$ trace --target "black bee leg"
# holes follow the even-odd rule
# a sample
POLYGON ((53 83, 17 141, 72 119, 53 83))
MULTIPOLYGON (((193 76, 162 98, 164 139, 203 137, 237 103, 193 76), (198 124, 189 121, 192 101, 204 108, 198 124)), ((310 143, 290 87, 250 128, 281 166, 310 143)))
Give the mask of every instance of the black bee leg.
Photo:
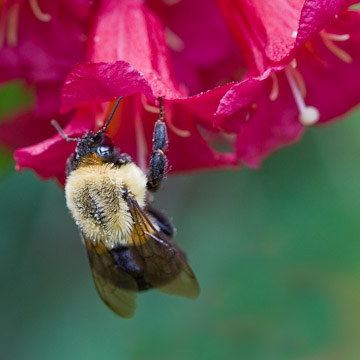
POLYGON ((160 230, 170 237, 173 237, 176 231, 171 221, 161 212, 150 205, 146 205, 146 212, 150 214, 158 226, 159 226, 160 230))
POLYGON ((150 172, 148 176, 147 188, 151 191, 156 191, 159 187, 164 176, 166 172, 167 166, 167 159, 164 153, 167 147, 168 142, 166 125, 163 119, 163 110, 162 105, 161 98, 159 98, 160 106, 160 115, 158 119, 155 124, 153 138, 153 151, 151 155, 150 162, 150 172))

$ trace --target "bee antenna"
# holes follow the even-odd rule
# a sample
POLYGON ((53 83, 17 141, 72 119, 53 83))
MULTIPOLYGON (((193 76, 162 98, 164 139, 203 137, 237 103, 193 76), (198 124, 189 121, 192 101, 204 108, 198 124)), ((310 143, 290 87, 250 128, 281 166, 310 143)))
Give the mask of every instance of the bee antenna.
POLYGON ((97 134, 101 134, 105 132, 110 123, 117 108, 119 103, 122 98, 122 96, 120 96, 117 100, 113 109, 110 115, 103 128, 97 132, 97 134))
POLYGON ((159 116, 159 120, 162 121, 163 121, 163 116, 164 114, 162 100, 162 96, 159 96, 158 98, 160 111, 159 116))
POLYGON ((60 126, 58 122, 57 121, 53 119, 52 121, 51 119, 51 123, 64 139, 68 142, 73 141, 77 141, 77 142, 81 141, 81 138, 71 138, 66 135, 63 130, 60 126))

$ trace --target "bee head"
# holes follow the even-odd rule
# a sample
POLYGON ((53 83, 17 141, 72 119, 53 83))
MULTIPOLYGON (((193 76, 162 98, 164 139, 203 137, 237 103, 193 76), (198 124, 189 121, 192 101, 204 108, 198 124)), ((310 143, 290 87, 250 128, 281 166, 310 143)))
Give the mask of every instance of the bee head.
POLYGON ((115 148, 110 138, 104 134, 110 123, 120 101, 122 97, 119 97, 107 121, 102 129, 95 133, 91 132, 87 132, 82 138, 71 138, 67 136, 57 122, 54 120, 51 121, 52 124, 66 141, 76 141, 77 143, 75 154, 75 159, 79 161, 80 160, 88 155, 97 154, 102 158, 106 160, 111 161, 118 152, 117 148, 115 148))
POLYGON ((116 147, 115 149, 111 139, 103 133, 95 133, 89 132, 84 135, 82 139, 79 140, 75 151, 75 157, 77 161, 84 157, 91 154, 95 154, 95 153, 106 160, 111 160, 113 157, 115 151, 117 154, 116 147))

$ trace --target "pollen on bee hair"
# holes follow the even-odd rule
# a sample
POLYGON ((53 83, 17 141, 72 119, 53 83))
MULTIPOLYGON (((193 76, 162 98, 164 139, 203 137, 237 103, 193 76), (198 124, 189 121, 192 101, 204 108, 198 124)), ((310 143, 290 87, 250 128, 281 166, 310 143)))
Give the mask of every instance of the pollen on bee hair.
POLYGON ((131 163, 118 167, 107 164, 100 164, 80 167, 72 172, 67 179, 65 190, 67 205, 71 212, 74 219, 84 236, 95 243, 102 241, 109 249, 117 245, 127 245, 128 240, 134 225, 134 221, 129 210, 129 207, 123 196, 124 191, 134 197, 140 206, 144 206, 145 201, 146 183, 146 177, 135 164, 131 163))

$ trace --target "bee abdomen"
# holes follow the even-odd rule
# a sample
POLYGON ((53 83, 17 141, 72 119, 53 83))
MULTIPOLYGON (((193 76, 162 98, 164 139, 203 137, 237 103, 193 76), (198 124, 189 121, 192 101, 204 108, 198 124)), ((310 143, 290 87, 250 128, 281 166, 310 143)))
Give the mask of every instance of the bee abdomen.
POLYGON ((133 251, 129 247, 125 246, 121 246, 110 250, 113 258, 115 267, 116 267, 123 271, 132 277, 136 282, 139 291, 147 290, 153 286, 145 280, 144 275, 144 265, 142 259, 139 257, 135 258, 133 251))

